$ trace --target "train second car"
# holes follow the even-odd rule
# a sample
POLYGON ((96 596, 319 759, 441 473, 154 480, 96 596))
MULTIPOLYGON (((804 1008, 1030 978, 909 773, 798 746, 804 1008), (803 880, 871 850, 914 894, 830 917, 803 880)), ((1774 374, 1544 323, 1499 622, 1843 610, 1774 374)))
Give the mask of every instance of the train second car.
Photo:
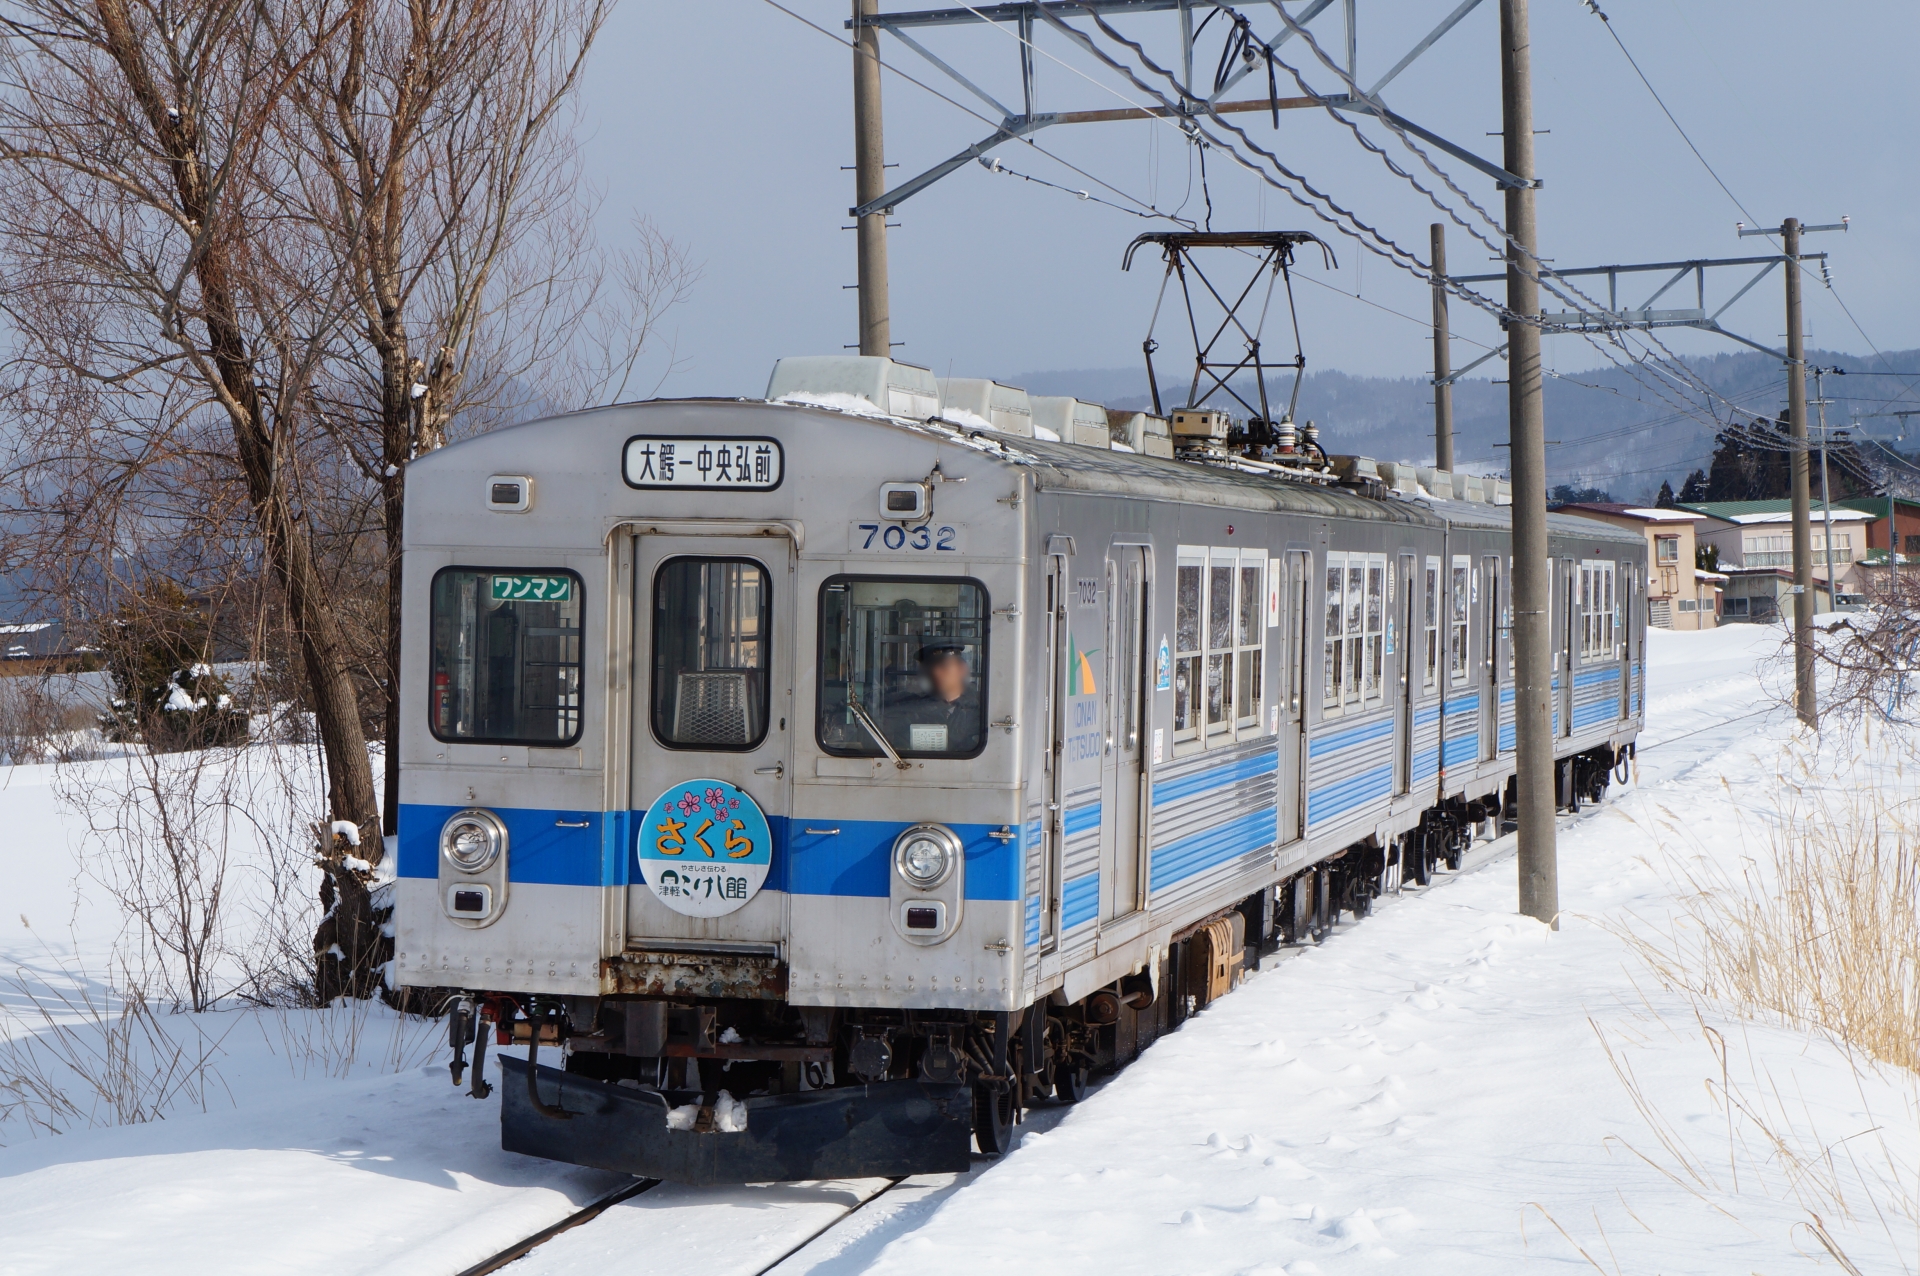
MULTIPOLYGON (((1264 948, 1310 937, 1404 881, 1423 882, 1514 805, 1509 519, 1504 506, 1386 492, 1361 472, 1243 462, 1216 446, 1189 462, 1108 445, 1093 413, 1064 412, 1065 440, 1039 438, 989 393, 966 425, 935 418, 942 391, 925 372, 880 359, 783 360, 778 401, 654 401, 534 421, 440 449, 410 468, 404 567, 405 668, 395 970, 400 984, 448 990, 457 1084, 470 1047, 479 1095, 487 1041, 529 1043, 528 1059, 503 1058, 503 1146, 563 1161, 694 1183, 951 1171, 1006 1148, 1018 1110, 1045 1095, 1066 1100, 1227 989, 1264 948)), ((1640 727, 1645 542, 1594 522, 1553 517, 1556 746, 1563 806, 1597 798, 1640 727)))

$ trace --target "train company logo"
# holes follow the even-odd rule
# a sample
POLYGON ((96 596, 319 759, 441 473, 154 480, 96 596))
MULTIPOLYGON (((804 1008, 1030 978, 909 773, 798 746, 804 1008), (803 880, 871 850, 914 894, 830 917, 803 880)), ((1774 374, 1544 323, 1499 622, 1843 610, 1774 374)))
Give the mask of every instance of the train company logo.
POLYGON ((768 822, 750 795, 724 780, 699 779, 672 786, 656 798, 640 822, 635 849, 640 873, 652 893, 672 910, 689 916, 708 917, 728 914, 743 906, 763 885, 771 863, 771 834, 768 822))
POLYGON ((1074 696, 1097 695, 1097 688, 1092 666, 1089 657, 1097 653, 1099 649, 1079 650, 1070 632, 1069 636, 1068 671, 1068 694, 1074 696))

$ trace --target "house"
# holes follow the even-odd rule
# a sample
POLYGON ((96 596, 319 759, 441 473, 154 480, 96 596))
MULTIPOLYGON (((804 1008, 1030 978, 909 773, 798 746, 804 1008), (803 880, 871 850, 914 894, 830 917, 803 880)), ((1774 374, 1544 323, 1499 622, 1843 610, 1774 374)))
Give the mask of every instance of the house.
POLYGON ((1886 551, 1889 547, 1889 514, 1891 509, 1899 536, 1898 548, 1903 566, 1908 555, 1920 555, 1920 503, 1883 496, 1849 498, 1835 503, 1836 509, 1842 506, 1869 515, 1873 521, 1867 526, 1867 549, 1886 551))
MULTIPOLYGON (((1699 542, 1717 553, 1716 569, 1729 577, 1723 596, 1723 617, 1730 621, 1772 622, 1790 608, 1793 581, 1791 501, 1785 499, 1688 504, 1681 508, 1704 516, 1696 531, 1699 542)), ((1817 505, 1812 511, 1812 565, 1817 614, 1864 601, 1867 577, 1863 567, 1872 515, 1836 502, 1831 513, 1833 581, 1828 582, 1826 513, 1817 505)))
POLYGON ((1716 572, 1700 570, 1696 565, 1695 525, 1704 517, 1686 510, 1655 508, 1614 503, 1590 502, 1558 506, 1557 513, 1589 518, 1617 526, 1641 531, 1648 539, 1648 622, 1658 628, 1694 630, 1714 628, 1718 621, 1720 584, 1725 578, 1716 572))
POLYGON ((56 620, 0 623, 0 677, 5 677, 76 671, 98 667, 97 653, 91 648, 70 646, 64 625, 56 620))

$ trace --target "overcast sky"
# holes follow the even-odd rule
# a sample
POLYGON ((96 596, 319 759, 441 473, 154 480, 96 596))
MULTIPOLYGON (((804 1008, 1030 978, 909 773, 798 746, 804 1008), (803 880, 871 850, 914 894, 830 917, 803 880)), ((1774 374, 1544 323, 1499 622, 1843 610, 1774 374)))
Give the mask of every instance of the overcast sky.
MULTIPOLYGON (((663 394, 758 394, 780 354, 836 352, 855 339, 852 197, 850 51, 761 0, 623 0, 596 50, 583 101, 589 178, 605 195, 605 234, 615 239, 635 212, 648 216, 704 265, 704 277, 665 333, 677 361, 663 394)), ((1867 0, 1812 6, 1764 0, 1603 0, 1613 26, 1701 152, 1758 220, 1853 221, 1850 233, 1808 236, 1806 250, 1828 249, 1836 292, 1808 289, 1813 342, 1856 354, 1920 346, 1920 309, 1913 300, 1920 208, 1913 121, 1920 119, 1919 18, 1910 2, 1867 0)), ((1146 255, 1123 274, 1120 254, 1133 235, 1167 226, 971 164, 900 206, 890 240, 895 357, 956 374, 1016 379, 1023 371, 1136 366, 1160 275, 1146 255)), ((1741 212, 1696 159, 1597 19, 1579 0, 1532 0, 1534 74, 1542 254, 1563 267, 1765 252, 1765 240, 1735 238, 1741 212)), ((1206 156, 1213 229, 1304 228, 1327 234, 1340 268, 1306 260, 1298 300, 1309 366, 1410 377, 1431 368, 1426 286, 1326 227, 1216 151, 1206 156)), ((1007 168, 1110 199, 1199 219, 1205 210, 1194 149, 1164 121, 1044 129, 1034 140, 1130 199, 1017 142, 997 150, 1007 168)), ((1321 110, 1236 119, 1298 172, 1423 258, 1435 209, 1321 110)), ((1493 160, 1499 144, 1498 0, 1486 0, 1381 94, 1399 114, 1493 160)), ((986 136, 989 126, 890 71, 884 81, 887 154, 898 180, 986 136)), ((1146 98, 1044 28, 1038 33, 1037 109, 1070 110, 1138 104, 1146 98)), ((1454 7, 1456 0, 1357 0, 1360 81, 1369 86, 1454 7)), ((1002 101, 1019 107, 1017 44, 1007 27, 927 30, 921 41, 1002 101)), ((1726 326, 1771 345, 1784 330, 1777 273, 1725 314, 1726 326)), ((893 37, 882 35, 886 62, 984 112, 980 104, 893 37)), ((1119 24, 1167 66, 1178 56, 1174 20, 1143 16, 1119 24)), ((1455 302, 1456 367, 1498 338, 1490 320, 1455 302)), ((1433 156, 1473 201, 1499 215, 1499 190, 1456 158, 1433 156)), ((1454 274, 1495 269, 1486 250, 1453 225, 1448 245, 1454 274)), ((1547 357, 1563 371, 1594 367, 1601 357, 1579 337, 1550 338, 1547 357)), ((1279 49, 1323 93, 1339 88, 1299 39, 1279 49)), ((788 5, 839 36, 848 5, 790 0, 788 5)), ((1676 351, 1708 353, 1740 349, 1722 338, 1683 330, 1665 337, 1676 351)), ((1339 3, 1310 24, 1331 55, 1345 47, 1339 3)), ((1424 182, 1428 171, 1381 126, 1363 130, 1424 182)), ((1709 274, 1709 310, 1715 309, 1751 272, 1709 274)), ((1282 29, 1271 5, 1243 6, 1263 38, 1282 29)), ((1186 357, 1164 313, 1159 336, 1177 362, 1186 357)), ((1265 94, 1265 75, 1255 75, 1229 96, 1265 94)), ((1291 334, 1269 322, 1268 343, 1290 346, 1291 334)), ((1693 305, 1685 285, 1659 304, 1693 305)))

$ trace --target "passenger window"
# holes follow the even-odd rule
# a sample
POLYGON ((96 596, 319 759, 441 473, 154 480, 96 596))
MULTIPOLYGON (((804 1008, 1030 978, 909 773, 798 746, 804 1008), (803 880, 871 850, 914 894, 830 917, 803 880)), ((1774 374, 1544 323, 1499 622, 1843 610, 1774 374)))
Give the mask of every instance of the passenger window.
POLYGON ((1427 690, 1436 687, 1440 660, 1439 608, 1440 584, 1440 559, 1428 556, 1425 563, 1423 601, 1424 666, 1423 685, 1427 690))
POLYGON ((666 746, 683 749, 745 750, 757 747, 766 736, 768 719, 771 595, 769 577, 763 565, 749 559, 685 557, 666 560, 656 571, 654 589, 652 707, 654 735, 666 746))
POLYGON ((1207 737, 1235 738, 1241 732, 1258 728, 1264 685, 1266 553, 1227 548, 1180 547, 1176 584, 1175 742, 1200 738, 1202 716, 1207 737))
POLYGON ((431 654, 429 723, 433 735, 442 741, 562 746, 573 744, 581 734, 582 624, 583 606, 581 580, 572 572, 557 570, 446 568, 433 577, 430 608, 431 654))
POLYGON ((828 579, 821 590, 818 742, 825 753, 876 758, 883 755, 876 732, 902 757, 961 758, 979 755, 986 741, 987 593, 977 582, 949 578, 840 576, 828 579))
POLYGON ((1327 554, 1327 601, 1324 646, 1327 674, 1323 716, 1332 717, 1349 708, 1378 704, 1384 696, 1384 662, 1386 557, 1382 554, 1336 553, 1327 554))
POLYGON ((1450 681, 1456 684, 1467 682, 1469 675, 1469 610, 1471 598, 1471 566, 1468 556, 1454 556, 1451 566, 1450 611, 1450 681))

